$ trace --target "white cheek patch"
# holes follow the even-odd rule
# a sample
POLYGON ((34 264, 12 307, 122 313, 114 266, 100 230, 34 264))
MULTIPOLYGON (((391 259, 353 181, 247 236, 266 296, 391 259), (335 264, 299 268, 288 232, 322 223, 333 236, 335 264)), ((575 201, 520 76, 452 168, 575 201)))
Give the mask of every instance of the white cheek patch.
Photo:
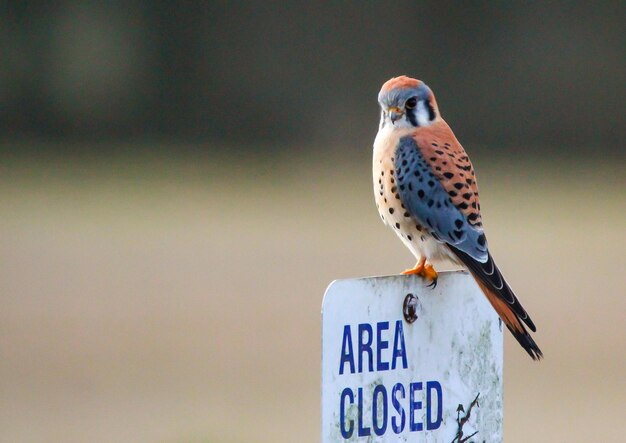
POLYGON ((420 100, 417 105, 416 112, 416 117, 419 127, 427 126, 431 124, 429 117, 429 113, 428 109, 424 100, 420 100))

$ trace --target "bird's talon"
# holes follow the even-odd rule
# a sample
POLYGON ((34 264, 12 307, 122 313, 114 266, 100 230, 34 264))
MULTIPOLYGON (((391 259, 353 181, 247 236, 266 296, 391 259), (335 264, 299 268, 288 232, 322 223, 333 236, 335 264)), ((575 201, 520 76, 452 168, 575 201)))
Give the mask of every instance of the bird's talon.
POLYGON ((423 276, 425 265, 426 260, 423 256, 414 267, 415 268, 407 269, 400 274, 405 275, 414 275, 423 276))
POLYGON ((434 289, 437 285, 438 274, 435 270, 431 264, 427 264, 425 258, 421 258, 418 262, 414 268, 405 270, 401 273, 404 275, 416 275, 427 280, 431 282, 428 286, 434 289))
POLYGON ((422 277, 426 279, 431 281, 431 284, 427 286, 433 289, 436 287, 438 278, 438 273, 435 271, 434 267, 430 264, 426 264, 423 270, 423 272, 422 277))

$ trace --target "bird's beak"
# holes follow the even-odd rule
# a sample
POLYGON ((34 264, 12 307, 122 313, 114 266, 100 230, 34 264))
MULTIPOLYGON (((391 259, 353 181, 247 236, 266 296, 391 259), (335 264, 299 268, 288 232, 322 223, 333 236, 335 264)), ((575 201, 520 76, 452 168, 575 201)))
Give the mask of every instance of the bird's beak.
POLYGON ((397 107, 390 107, 388 110, 389 116, 391 120, 392 124, 399 119, 404 115, 404 112, 397 107))

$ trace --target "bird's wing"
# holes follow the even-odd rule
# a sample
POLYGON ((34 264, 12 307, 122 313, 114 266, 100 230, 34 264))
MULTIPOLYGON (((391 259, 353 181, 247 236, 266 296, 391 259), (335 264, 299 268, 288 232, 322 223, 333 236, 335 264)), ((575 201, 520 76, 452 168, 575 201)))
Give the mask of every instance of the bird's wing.
POLYGON ((498 269, 489 253, 481 219, 477 185, 473 168, 468 156, 445 122, 439 122, 434 125, 419 129, 414 135, 401 138, 395 152, 394 160, 400 199, 405 207, 428 231, 435 239, 447 244, 450 249, 471 272, 483 289, 491 303, 512 332, 533 358, 541 353, 523 327, 521 320, 534 332, 535 326, 498 269))
POLYGON ((411 214, 424 225, 433 237, 462 251, 479 262, 484 263, 488 261, 488 250, 480 216, 477 189, 472 167, 467 156, 448 128, 451 137, 444 138, 445 131, 427 131, 428 127, 419 129, 418 134, 401 138, 395 152, 394 160, 400 198, 403 204, 411 214))
POLYGON ((476 228, 481 228, 482 224, 478 194, 477 183, 473 166, 468 156, 450 128, 444 121, 440 120, 434 124, 416 131, 413 138, 425 161, 444 189, 457 209, 467 218, 469 224, 476 228))

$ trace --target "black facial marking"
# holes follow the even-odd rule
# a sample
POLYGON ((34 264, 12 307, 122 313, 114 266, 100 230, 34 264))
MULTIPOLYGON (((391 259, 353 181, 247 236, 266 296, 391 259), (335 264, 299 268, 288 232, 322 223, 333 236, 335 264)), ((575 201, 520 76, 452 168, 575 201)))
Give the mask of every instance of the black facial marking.
POLYGON ((435 119, 435 112, 430 100, 427 100, 426 103, 428 109, 429 115, 429 120, 431 121, 435 119))
POLYGON ((465 192, 462 196, 464 199, 469 200, 473 194, 470 192, 466 193, 465 192))
POLYGON ((418 192, 418 197, 421 199, 423 199, 425 195, 425 192, 421 189, 419 189, 418 192))
POLYGON ((406 111, 407 119, 408 119, 412 126, 417 127, 419 126, 417 120, 415 112, 415 109, 411 109, 406 111))
POLYGON ((458 182, 454 184, 454 186, 455 188, 460 190, 461 189, 465 186, 464 185, 463 183, 458 183, 458 182))
POLYGON ((460 219, 456 219, 455 222, 456 227, 459 229, 463 226, 463 221, 460 219))
POLYGON ((454 175, 454 174, 449 172, 446 172, 443 174, 445 178, 451 179, 454 175))
POLYGON ((393 214, 394 212, 394 208, 389 208, 388 210, 390 214, 393 214))

